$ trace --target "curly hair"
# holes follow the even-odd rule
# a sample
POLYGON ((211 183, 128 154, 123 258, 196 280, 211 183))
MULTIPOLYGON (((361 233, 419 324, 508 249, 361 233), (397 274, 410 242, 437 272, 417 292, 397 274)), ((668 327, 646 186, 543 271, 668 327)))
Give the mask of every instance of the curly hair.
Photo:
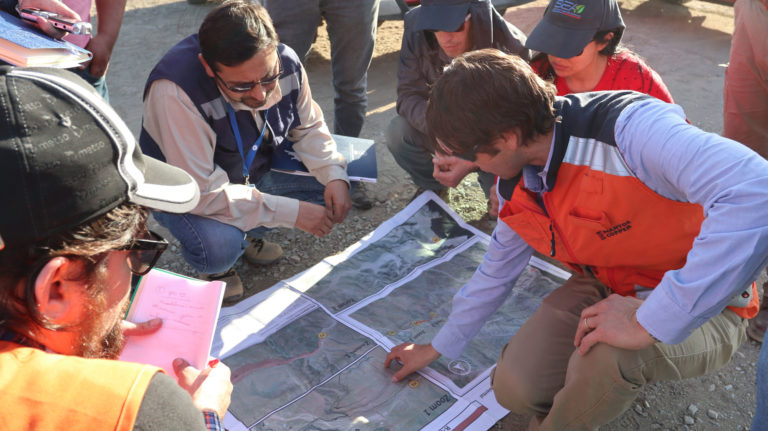
POLYGON ((34 244, 0 251, 0 326, 25 327, 34 324, 44 328, 53 330, 61 328, 48 322, 39 312, 35 295, 35 282, 41 270, 51 259, 61 256, 81 262, 80 270, 73 280, 87 280, 89 297, 96 298, 104 292, 104 285, 98 281, 103 280, 106 274, 106 260, 110 252, 130 243, 141 230, 145 229, 148 211, 144 208, 134 204, 125 203, 98 218, 62 232, 34 244))

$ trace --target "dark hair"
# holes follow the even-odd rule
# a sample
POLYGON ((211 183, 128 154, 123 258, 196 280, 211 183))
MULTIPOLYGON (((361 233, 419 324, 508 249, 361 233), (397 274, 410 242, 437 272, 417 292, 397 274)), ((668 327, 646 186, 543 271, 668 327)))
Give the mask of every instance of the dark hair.
POLYGON ((426 114, 428 130, 433 142, 438 139, 455 154, 466 154, 473 151, 495 154, 493 144, 503 133, 516 132, 521 139, 521 146, 534 136, 547 133, 554 127, 555 115, 553 104, 556 96, 556 90, 553 84, 546 82, 536 75, 527 63, 519 57, 493 49, 484 49, 463 54, 452 61, 432 88, 426 114))
POLYGON ((620 44, 623 35, 624 29, 623 27, 619 27, 607 30, 599 31, 594 35, 593 40, 599 43, 606 42, 607 35, 613 33, 613 37, 607 41, 608 43, 599 53, 605 56, 610 57, 621 51, 620 44))
MULTIPOLYGON (((609 43, 598 53, 607 57, 611 57, 624 50, 624 46, 620 45, 624 30, 623 26, 612 29, 596 32, 592 40, 600 43, 605 42, 608 35, 612 33, 613 37, 607 41, 609 43)), ((547 53, 539 52, 531 59, 531 64, 540 63, 539 69, 543 79, 555 81, 556 73, 548 60, 547 53)))
POLYGON ((236 66, 252 58, 257 52, 277 47, 279 40, 270 17, 264 7, 257 3, 244 0, 229 0, 210 11, 199 28, 198 35, 202 56, 211 68, 215 69, 217 63, 227 66, 236 66))
POLYGON ((0 327, 8 326, 22 328, 34 324, 47 329, 59 329, 48 321, 38 312, 35 294, 35 282, 42 268, 54 257, 61 256, 82 262, 81 270, 74 280, 89 280, 88 293, 93 299, 104 291, 103 283, 93 282, 103 279, 106 272, 105 263, 110 251, 117 249, 130 243, 145 226, 148 215, 148 210, 135 204, 125 203, 94 220, 67 230, 28 246, 9 248, 0 251, 0 327))

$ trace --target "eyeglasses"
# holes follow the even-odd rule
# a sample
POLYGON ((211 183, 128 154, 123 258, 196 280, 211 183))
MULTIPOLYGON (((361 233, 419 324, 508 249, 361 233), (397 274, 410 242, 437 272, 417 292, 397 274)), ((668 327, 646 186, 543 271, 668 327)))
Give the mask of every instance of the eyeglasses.
POLYGON ((230 84, 225 81, 214 71, 214 75, 226 89, 235 93, 245 93, 250 91, 257 86, 261 86, 263 88, 269 88, 276 84, 277 81, 283 73, 283 68, 279 53, 277 56, 278 71, 272 76, 263 79, 259 81, 255 81, 244 83, 234 84, 230 84))
POLYGON ((133 274, 140 276, 146 275, 156 264, 162 254, 168 247, 168 241, 158 234, 152 231, 148 231, 150 238, 140 238, 134 239, 132 243, 117 250, 130 251, 128 255, 128 264, 130 269, 133 274))

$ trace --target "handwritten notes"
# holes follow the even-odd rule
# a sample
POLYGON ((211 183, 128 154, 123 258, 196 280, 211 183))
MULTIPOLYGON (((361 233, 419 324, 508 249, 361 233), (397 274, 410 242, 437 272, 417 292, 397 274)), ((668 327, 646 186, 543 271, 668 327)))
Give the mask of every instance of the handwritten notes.
POLYGON ((203 369, 208 359, 225 285, 220 281, 208 282, 189 278, 162 270, 153 269, 141 281, 126 319, 135 322, 140 322, 160 317, 164 323, 158 332, 145 336, 132 336, 128 338, 120 360, 155 365, 161 367, 170 375, 175 377, 172 365, 173 359, 180 357, 185 359, 198 369, 203 369))

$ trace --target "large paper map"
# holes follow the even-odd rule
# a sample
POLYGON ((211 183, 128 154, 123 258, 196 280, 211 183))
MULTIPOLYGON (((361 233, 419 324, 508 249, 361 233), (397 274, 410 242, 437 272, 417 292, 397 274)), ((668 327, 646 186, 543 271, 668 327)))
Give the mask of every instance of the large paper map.
POLYGON ((487 429, 507 412, 497 404, 490 388, 489 374, 504 344, 536 309, 544 297, 568 277, 568 273, 535 258, 520 277, 511 295, 484 326, 458 359, 441 358, 426 369, 397 384, 390 381, 396 367, 383 368, 387 350, 404 341, 428 343, 446 321, 451 309, 451 299, 481 263, 490 238, 465 223, 432 193, 425 193, 365 238, 338 255, 330 257, 307 270, 234 307, 222 309, 212 352, 231 368, 234 387, 230 409, 223 422, 229 430, 440 430, 487 429))

